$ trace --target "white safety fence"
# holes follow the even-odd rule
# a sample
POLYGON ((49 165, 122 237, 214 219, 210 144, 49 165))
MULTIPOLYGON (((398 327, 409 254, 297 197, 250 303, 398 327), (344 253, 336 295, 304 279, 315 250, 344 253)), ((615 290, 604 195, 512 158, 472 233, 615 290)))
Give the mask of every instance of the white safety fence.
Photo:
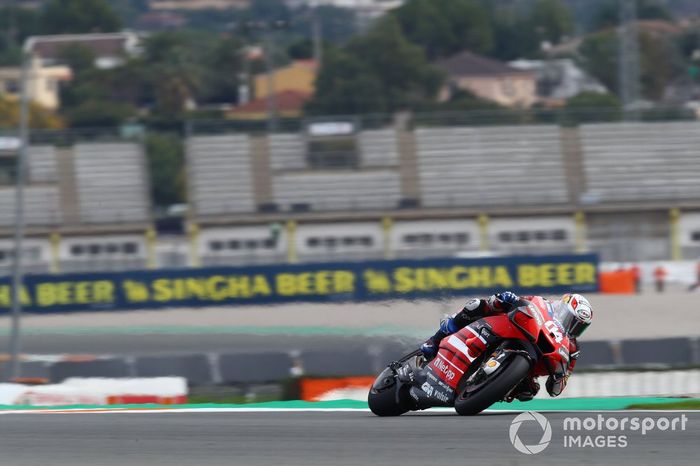
MULTIPOLYGON (((590 397, 648 396, 700 396, 700 370, 674 370, 672 371, 615 372, 585 373, 574 374, 570 377, 567 387, 560 397, 565 398, 590 397)), ((536 396, 540 398, 550 398, 544 389, 536 396)))
MULTIPOLYGON (((558 398, 629 397, 656 396, 666 397, 689 396, 695 397, 700 396, 700 370, 676 370, 672 371, 616 372, 578 373, 570 377, 566 390, 558 398)), ((329 401, 343 399, 366 400, 369 386, 348 385, 344 388, 335 388, 317 396, 317 401, 329 401)), ((544 387, 546 378, 542 377, 539 381, 542 387, 536 398, 541 399, 551 399, 544 387)))
POLYGON ((28 405, 35 406, 70 405, 99 405, 141 403, 177 404, 186 402, 188 390, 186 380, 181 377, 158 377, 150 378, 113 379, 105 378, 69 378, 59 384, 41 385, 29 385, 10 383, 0 385, 0 405, 28 405))

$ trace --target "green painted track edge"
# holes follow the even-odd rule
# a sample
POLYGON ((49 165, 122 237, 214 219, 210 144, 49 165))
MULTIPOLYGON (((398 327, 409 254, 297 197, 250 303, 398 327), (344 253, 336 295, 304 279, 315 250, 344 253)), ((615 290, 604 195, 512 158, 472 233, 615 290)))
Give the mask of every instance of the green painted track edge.
MULTIPOLYGON (((367 409, 367 402, 352 400, 343 400, 318 402, 295 401, 283 401, 242 404, 219 404, 213 403, 173 405, 144 404, 140 405, 84 405, 50 406, 0 405, 0 410, 44 410, 119 409, 203 409, 210 408, 241 409, 252 408, 283 409, 367 409)), ((543 411, 610 410, 622 410, 631 405, 643 403, 662 406, 663 404, 690 400, 698 400, 697 398, 639 397, 621 397, 619 398, 579 398, 552 400, 534 400, 527 402, 498 403, 489 409, 494 410, 543 411)))

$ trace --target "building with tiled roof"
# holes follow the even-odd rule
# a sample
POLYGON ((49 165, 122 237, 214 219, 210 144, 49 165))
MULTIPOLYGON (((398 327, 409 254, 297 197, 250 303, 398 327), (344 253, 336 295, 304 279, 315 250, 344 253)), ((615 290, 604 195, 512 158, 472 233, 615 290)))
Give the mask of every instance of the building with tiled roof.
MULTIPOLYGON (((277 115, 281 117, 287 117, 291 118, 300 116, 303 111, 304 104, 311 98, 311 94, 305 92, 293 90, 285 90, 278 93, 274 94, 274 101, 277 115)), ((234 119, 263 119, 267 118, 269 101, 267 96, 258 98, 234 108, 228 113, 228 117, 234 119)))
POLYGON ((84 47, 92 52, 95 57, 95 66, 102 69, 109 69, 122 65, 127 57, 138 54, 140 42, 138 35, 131 31, 112 33, 76 34, 36 36, 29 37, 25 43, 25 51, 39 56, 45 65, 52 65, 61 62, 61 56, 67 47, 76 46, 84 47))
POLYGON ((434 65, 447 74, 447 85, 440 91, 440 100, 444 101, 449 99, 456 90, 463 90, 468 91, 481 98, 495 102, 501 105, 512 107, 530 107, 536 100, 536 77, 534 72, 519 70, 505 63, 475 54, 468 51, 464 51, 437 62, 434 65))

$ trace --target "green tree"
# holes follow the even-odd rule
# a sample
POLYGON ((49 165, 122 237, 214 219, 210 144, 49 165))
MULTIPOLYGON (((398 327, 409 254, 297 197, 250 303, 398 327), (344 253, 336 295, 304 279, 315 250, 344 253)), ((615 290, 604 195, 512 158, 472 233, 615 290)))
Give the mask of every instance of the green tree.
POLYGON ((621 109, 621 104, 618 98, 612 94, 608 93, 603 93, 584 91, 566 100, 566 109, 621 109))
POLYGON ((619 50, 619 46, 616 33, 611 31, 605 31, 587 37, 581 45, 579 50, 584 68, 593 76, 599 80, 606 88, 618 94, 619 50))
POLYGON ((117 13, 124 24, 129 24, 136 20, 139 15, 149 11, 150 7, 149 4, 149 0, 111 0, 112 7, 116 13, 117 13))
POLYGON ((457 46, 457 40, 447 19, 437 7, 436 3, 429 0, 411 0, 395 11, 395 15, 401 25, 403 32, 408 39, 415 44, 420 44, 424 47, 427 54, 431 59, 451 54, 457 46))
POLYGON ((655 37, 647 33, 641 33, 639 37, 640 57, 640 69, 642 89, 646 97, 656 101, 661 100, 668 86, 679 77, 686 73, 680 51, 676 46, 676 43, 669 38, 655 37))
POLYGON ((91 49, 82 45, 74 43, 63 47, 60 51, 59 59, 68 66, 69 66, 76 78, 77 78, 87 72, 94 69, 95 55, 91 49))
MULTIPOLYGON (((670 38, 660 37, 654 37, 646 33, 639 33, 640 66, 640 78, 642 97, 652 100, 660 100, 667 86, 677 78, 685 73, 679 50, 670 38)), ((619 95, 619 84, 618 80, 619 64, 619 41, 615 31, 608 30, 589 36, 582 44, 579 50, 583 64, 587 71, 599 80, 609 89, 619 95)))
POLYGON ((393 16, 398 20, 402 30, 408 40, 417 45, 425 47, 429 59, 434 59, 451 55, 465 49, 471 50, 477 53, 486 53, 490 51, 493 45, 493 33, 487 10, 474 0, 409 0, 402 6, 393 11, 393 16))
POLYGON ((347 49, 355 58, 364 62, 372 74, 380 83, 382 92, 385 97, 389 112, 405 108, 410 108, 414 103, 433 98, 436 94, 444 79, 441 73, 428 65, 423 51, 419 46, 412 44, 403 36, 397 20, 393 16, 388 16, 364 36, 349 43, 347 49))
MULTIPOLYGON (((609 0, 599 7, 592 24, 593 31, 617 26, 620 21, 620 8, 618 0, 609 0)), ((636 0, 637 14, 638 19, 643 20, 664 20, 669 21, 673 20, 673 16, 669 10, 658 0, 636 0)))
POLYGON ((238 95, 239 74, 242 70, 242 54, 241 49, 242 45, 237 39, 229 38, 224 38, 215 42, 203 56, 204 67, 200 92, 198 93, 199 101, 217 103, 232 103, 237 101, 238 95))
MULTIPOLYGON (((65 127, 62 119, 53 112, 33 103, 29 107, 29 127, 39 129, 57 129, 65 127)), ((0 128, 18 128, 20 117, 20 109, 19 100, 4 98, 0 95, 0 128)))
POLYGON ((121 20, 106 0, 51 0, 42 8, 40 21, 43 33, 48 34, 80 33, 111 32, 121 30, 121 20))
POLYGON ((409 42, 403 35, 397 19, 390 15, 379 22, 366 34, 351 41, 343 49, 329 52, 326 57, 316 83, 316 93, 307 108, 309 112, 335 114, 374 113, 393 112, 397 110, 412 108, 427 100, 433 100, 444 79, 443 75, 437 70, 428 65, 424 52, 420 47, 409 42))
POLYGON ((0 9, 0 46, 21 45, 28 36, 38 34, 40 25, 40 19, 39 15, 35 10, 27 8, 15 6, 2 6, 0 9))
POLYGON ((494 44, 490 56, 504 61, 525 57, 531 57, 537 55, 540 49, 540 39, 536 30, 532 23, 532 19, 513 6, 497 8, 495 5, 491 5, 489 10, 494 32, 494 44))
POLYGON ((154 103, 154 111, 158 116, 172 118, 181 118, 187 108, 187 101, 206 102, 219 97, 230 99, 234 98, 238 81, 238 72, 240 65, 240 45, 232 39, 222 40, 209 33, 189 31, 171 31, 153 35, 145 43, 143 56, 141 60, 142 66, 147 68, 149 86, 154 103))
POLYGON ((27 8, 12 6, 4 6, 0 8, 0 66, 19 66, 21 63, 21 47, 25 39, 29 36, 34 35, 39 33, 39 16, 37 12, 27 8))
POLYGON ((131 104, 124 102, 112 102, 100 100, 84 102, 77 106, 66 111, 66 115, 71 127, 78 128, 105 128, 118 127, 126 120, 136 116, 136 109, 131 104))
POLYGON ((570 11, 566 4, 559 0, 537 0, 534 6, 531 16, 533 25, 541 40, 545 40, 553 44, 559 43, 562 39, 572 34, 574 30, 574 22, 570 11))
POLYGON ((306 107, 307 112, 314 114, 341 115, 367 113, 382 113, 388 111, 388 106, 382 91, 382 83, 363 62, 345 51, 333 49, 326 54, 322 68, 317 78, 315 95, 306 107))
POLYGON ((604 94, 592 92, 583 92, 566 100, 566 116, 568 121, 572 123, 578 123, 608 121, 616 121, 620 119, 622 115, 622 106, 618 98, 611 94, 604 94))
POLYGON ((181 138, 175 133, 149 132, 146 141, 146 150, 151 180, 152 198, 156 206, 164 207, 183 202, 185 197, 184 149, 181 138))
POLYGON ((153 34, 144 43, 144 53, 139 57, 130 59, 124 65, 108 70, 97 69, 89 64, 91 60, 83 50, 71 48, 64 51, 64 60, 76 68, 75 79, 62 88, 62 101, 65 114, 70 122, 82 126, 99 126, 112 122, 121 115, 131 118, 136 116, 135 108, 149 108, 151 116, 172 123, 185 116, 190 110, 189 103, 236 102, 240 65, 240 44, 236 39, 221 37, 210 32, 174 31, 153 34), (94 107, 97 103, 114 104, 117 111, 108 113, 100 104, 95 120, 91 123, 84 109, 94 107))

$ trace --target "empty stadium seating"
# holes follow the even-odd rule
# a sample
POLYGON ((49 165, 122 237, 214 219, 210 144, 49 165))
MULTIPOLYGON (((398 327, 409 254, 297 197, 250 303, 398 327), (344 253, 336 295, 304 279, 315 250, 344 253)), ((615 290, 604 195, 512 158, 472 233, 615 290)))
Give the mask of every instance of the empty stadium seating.
POLYGON ((700 124, 693 122, 675 122, 671 123, 624 123, 583 125, 580 129, 587 190, 583 201, 591 203, 599 202, 692 199, 700 199, 700 157, 698 151, 700 144, 700 124))
POLYGON ((188 191, 190 204, 194 212, 201 215, 231 214, 255 211, 255 203, 252 185, 252 175, 250 159, 250 145, 248 135, 222 135, 213 136, 190 137, 187 143, 188 176, 189 180, 188 191))
MULTIPOLYGON (((63 219, 59 202, 60 198, 58 188, 52 185, 37 185, 33 186, 26 186, 24 190, 24 215, 25 223, 31 226, 35 225, 48 226, 61 224, 63 219)), ((5 226, 10 226, 15 224, 15 191, 14 187, 2 187, 0 190, 0 225, 5 226)))
POLYGON ((381 130, 369 130, 363 131, 358 134, 358 140, 361 157, 361 167, 382 167, 397 166, 399 159, 396 135, 394 129, 383 129, 381 130))
POLYGON ((270 155, 270 167, 273 171, 302 170, 307 167, 305 142, 302 136, 298 134, 277 133, 269 136, 268 143, 268 148, 270 155))
POLYGON ((147 190, 148 178, 141 146, 134 143, 82 143, 74 146, 74 162, 80 218, 81 223, 104 223, 143 222, 148 220, 150 207, 149 194, 147 190))
POLYGON ((57 162, 56 158, 55 147, 51 146, 39 146, 31 145, 28 150, 28 177, 30 183, 48 183, 57 181, 57 162))
POLYGON ((474 206, 547 205, 566 202, 568 197, 564 167, 560 144, 559 128, 555 126, 518 126, 514 127, 488 127, 424 128, 416 130, 419 174, 423 205, 429 207, 474 206))
POLYGON ((396 207, 400 198, 400 182, 398 174, 395 170, 383 170, 379 169, 370 171, 351 171, 285 173, 276 175, 273 179, 273 190, 276 203, 288 209, 294 205, 307 204, 311 210, 357 210, 392 209, 396 207))

